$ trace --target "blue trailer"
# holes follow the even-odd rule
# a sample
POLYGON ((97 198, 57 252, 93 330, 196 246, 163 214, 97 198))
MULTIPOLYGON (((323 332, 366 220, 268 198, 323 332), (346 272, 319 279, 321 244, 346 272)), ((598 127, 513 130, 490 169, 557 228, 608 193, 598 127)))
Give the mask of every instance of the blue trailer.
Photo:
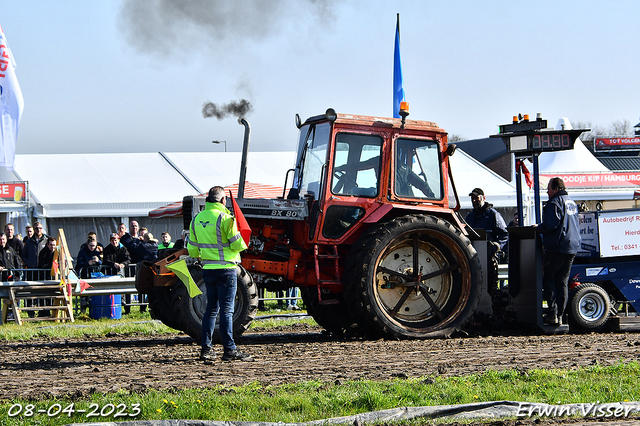
POLYGON ((617 330, 640 329, 640 247, 640 210, 636 209, 623 210, 601 211, 580 213, 581 241, 581 249, 576 257, 571 271, 570 298, 567 308, 570 324, 582 329, 589 330, 599 329, 606 325, 617 330))

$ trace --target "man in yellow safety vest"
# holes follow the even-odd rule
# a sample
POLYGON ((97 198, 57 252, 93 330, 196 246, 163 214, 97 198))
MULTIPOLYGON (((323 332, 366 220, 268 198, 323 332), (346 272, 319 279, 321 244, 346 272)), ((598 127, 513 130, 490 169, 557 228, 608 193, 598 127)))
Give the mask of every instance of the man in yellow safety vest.
POLYGON ((237 228, 236 220, 225 206, 226 198, 224 189, 218 185, 210 189, 207 197, 205 209, 194 218, 191 224, 187 248, 191 257, 201 258, 203 267, 202 274, 206 286, 207 306, 202 319, 202 347, 200 359, 206 362, 212 362, 215 358, 215 354, 211 347, 218 307, 220 311, 220 335, 224 351, 222 359, 226 361, 238 360, 247 361, 251 360, 250 355, 240 352, 236 347, 233 337, 233 323, 234 303, 237 287, 237 272, 236 265, 240 263, 240 252, 247 248, 237 228))

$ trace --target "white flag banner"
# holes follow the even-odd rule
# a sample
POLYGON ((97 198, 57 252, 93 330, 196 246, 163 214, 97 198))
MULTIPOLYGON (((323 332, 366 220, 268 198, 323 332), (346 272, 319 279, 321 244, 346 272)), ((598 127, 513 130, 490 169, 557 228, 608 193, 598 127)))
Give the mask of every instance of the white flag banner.
POLYGON ((15 149, 19 126, 20 119, 24 105, 24 100, 17 79, 15 72, 16 64, 7 43, 4 33, 0 26, 0 140, 0 166, 5 167, 10 171, 13 171, 15 156, 15 149))

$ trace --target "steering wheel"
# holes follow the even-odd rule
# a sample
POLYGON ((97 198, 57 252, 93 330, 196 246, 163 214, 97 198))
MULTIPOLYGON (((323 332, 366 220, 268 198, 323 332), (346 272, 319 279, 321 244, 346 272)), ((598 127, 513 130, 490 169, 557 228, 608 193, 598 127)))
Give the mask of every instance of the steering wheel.
POLYGON ((334 173, 334 177, 338 180, 334 188, 333 187, 333 192, 340 193, 347 193, 353 188, 358 186, 357 182, 344 170, 335 170, 334 173))

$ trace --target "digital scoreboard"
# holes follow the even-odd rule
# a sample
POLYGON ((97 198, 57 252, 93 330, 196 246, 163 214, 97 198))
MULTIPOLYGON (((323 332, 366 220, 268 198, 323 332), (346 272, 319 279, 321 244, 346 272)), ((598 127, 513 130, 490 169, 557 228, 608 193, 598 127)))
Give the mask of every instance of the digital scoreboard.
POLYGON ((547 128, 547 120, 543 120, 539 118, 535 121, 529 121, 525 114, 524 119, 520 120, 514 116, 514 123, 500 126, 500 134, 490 136, 502 138, 508 151, 518 154, 527 155, 535 153, 550 152, 566 150, 570 150, 574 148, 575 142, 582 133, 591 129, 556 130, 547 128))

